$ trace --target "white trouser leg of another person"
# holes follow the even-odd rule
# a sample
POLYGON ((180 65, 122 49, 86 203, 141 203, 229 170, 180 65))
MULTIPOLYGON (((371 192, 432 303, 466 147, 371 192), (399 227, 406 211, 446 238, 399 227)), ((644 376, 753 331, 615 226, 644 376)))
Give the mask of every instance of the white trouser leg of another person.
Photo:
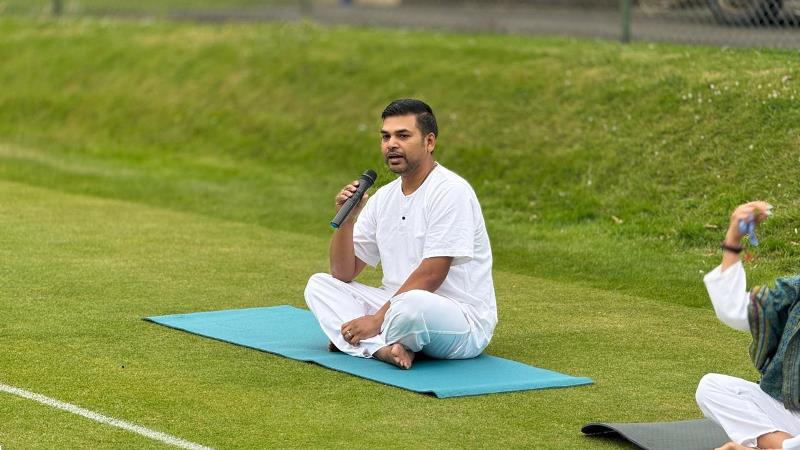
POLYGON ((771 432, 782 431, 797 437, 800 432, 800 413, 788 410, 778 401, 767 394, 756 384, 739 378, 718 374, 707 374, 701 379, 696 392, 696 400, 704 415, 718 424, 725 430, 731 440, 746 447, 756 448, 758 437, 771 432))
POLYGON ((328 274, 315 274, 310 278, 305 291, 306 303, 317 319, 323 331, 337 348, 353 356, 370 357, 380 348, 399 342, 413 352, 421 352, 434 358, 451 359, 471 358, 480 354, 485 344, 475 333, 464 313, 455 301, 427 291, 419 290, 408 291, 392 298, 393 292, 364 285, 357 282, 344 283, 328 274), (372 338, 364 340, 356 347, 346 342, 341 334, 341 324, 362 316, 373 314, 388 301, 392 302, 385 316, 381 334, 372 338))

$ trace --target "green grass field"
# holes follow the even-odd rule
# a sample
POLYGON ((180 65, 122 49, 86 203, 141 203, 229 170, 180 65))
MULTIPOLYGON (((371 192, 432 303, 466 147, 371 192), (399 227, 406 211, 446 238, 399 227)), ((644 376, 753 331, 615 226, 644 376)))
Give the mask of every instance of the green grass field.
MULTIPOLYGON (((325 28, 308 24, 206 26, 80 19, 56 21, 4 18, 0 24, 0 259, 0 381, 212 447, 489 447, 612 448, 613 444, 583 438, 577 430, 589 421, 649 421, 700 417, 692 396, 699 377, 711 370, 755 379, 746 351, 748 337, 723 327, 708 306, 700 277, 715 265, 727 213, 739 202, 762 197, 777 207, 748 271, 758 283, 797 269, 797 162, 798 84, 794 54, 668 46, 630 45, 580 40, 325 28), (303 306, 302 291, 309 274, 326 269, 332 198, 341 185, 369 167, 380 169, 379 185, 391 180, 380 159, 378 141, 379 113, 389 100, 407 96, 425 98, 440 118, 439 161, 469 179, 481 198, 494 249, 500 323, 488 353, 596 380, 588 387, 439 400, 293 361, 165 329, 139 320, 148 315, 282 304, 303 306)), ((150 447, 154 441, 0 393, 0 444, 3 448, 150 447)), ((377 283, 380 274, 370 271, 365 279, 377 283)))

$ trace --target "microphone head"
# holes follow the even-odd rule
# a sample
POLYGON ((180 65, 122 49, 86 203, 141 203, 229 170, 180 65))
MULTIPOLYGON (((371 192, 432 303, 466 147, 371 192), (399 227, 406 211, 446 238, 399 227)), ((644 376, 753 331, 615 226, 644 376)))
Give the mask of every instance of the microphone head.
POLYGON ((371 186, 375 182, 377 178, 377 174, 374 170, 368 169, 370 170, 367 170, 361 175, 360 180, 362 180, 366 182, 367 186, 371 186))

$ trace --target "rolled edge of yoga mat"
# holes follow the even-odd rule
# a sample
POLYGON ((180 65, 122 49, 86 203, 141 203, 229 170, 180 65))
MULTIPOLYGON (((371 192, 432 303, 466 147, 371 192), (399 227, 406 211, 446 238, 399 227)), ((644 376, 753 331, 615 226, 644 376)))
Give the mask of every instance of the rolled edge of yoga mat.
POLYGON ((706 450, 718 447, 730 440, 723 429, 714 422, 707 419, 698 419, 672 422, 632 423, 590 423, 582 427, 581 431, 588 436, 618 436, 644 449, 651 450, 706 450))

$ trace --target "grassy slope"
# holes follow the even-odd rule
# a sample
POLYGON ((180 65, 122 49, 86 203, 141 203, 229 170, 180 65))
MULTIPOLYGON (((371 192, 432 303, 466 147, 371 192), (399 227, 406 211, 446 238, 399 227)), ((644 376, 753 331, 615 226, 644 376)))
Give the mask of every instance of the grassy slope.
MULTIPOLYGON (((497 337, 489 349, 492 354, 595 379, 596 386, 443 400, 402 391, 313 366, 169 330, 140 320, 145 315, 284 303, 302 306, 301 289, 310 270, 323 270, 324 239, 135 204, 67 194, 0 181, 0 215, 4 231, 0 255, 6 263, 0 277, 0 312, 3 318, 0 362, 2 381, 208 445, 219 447, 373 447, 459 447, 470 446, 533 447, 543 442, 563 442, 562 448, 604 447, 603 443, 582 439, 577 431, 583 423, 602 419, 620 421, 698 417, 692 398, 695 383, 704 372, 718 371, 752 377, 743 349, 747 338, 717 324, 712 312, 499 271, 495 274, 503 307, 497 337)), ((0 443, 11 448, 86 446, 110 448, 142 445, 142 439, 0 394, 0 443)))
POLYGON ((470 179, 483 202, 500 268, 602 287, 690 305, 706 304, 697 273, 714 265, 714 250, 728 211, 737 203, 757 196, 774 202, 779 213, 765 231, 764 258, 754 274, 760 278, 795 269, 796 186, 792 182, 797 136, 796 77, 787 54, 657 46, 622 47, 613 43, 504 37, 325 29, 306 25, 224 26, 220 27, 80 21, 2 21, 0 100, 0 177, 105 197, 125 199, 326 237, 331 192, 368 166, 380 167, 375 118, 389 98, 422 96, 438 109, 441 123, 440 161, 470 179))
MULTIPOLYGON (((791 55, 660 46, 630 46, 586 41, 317 28, 309 25, 205 27, 154 23, 2 20, 0 30, 0 222, 4 231, 0 248, 0 315, 11 318, 2 324, 1 380, 218 447, 342 442, 357 434, 363 446, 436 443, 444 447, 474 443, 528 446, 568 436, 567 448, 587 444, 574 434, 582 422, 603 419, 618 421, 697 417, 691 394, 699 375, 711 370, 753 377, 744 352, 746 337, 725 330, 708 311, 686 307, 706 304, 699 274, 716 264, 719 229, 733 204, 752 197, 765 197, 778 207, 751 272, 760 280, 795 267, 796 186, 791 182, 796 161, 796 78, 791 55), (303 282, 312 271, 324 269, 332 192, 367 167, 382 167, 377 148, 377 115, 390 98, 418 95, 432 102, 441 119, 440 161, 471 180, 482 201, 494 243, 501 322, 491 353, 598 380, 596 387, 438 401, 288 361, 154 327, 137 319, 150 314, 286 303, 300 305, 303 282), (363 434, 362 420, 375 413, 377 426, 401 424, 386 434, 363 434), (333 428, 331 418, 341 415, 345 426, 333 428)), ((50 423, 19 420, 16 400, 0 395, 0 418, 16 425, 0 432, 0 443, 16 447, 68 445, 83 434, 110 447, 115 437, 103 426, 66 432, 50 423)), ((38 407, 27 405, 22 412, 35 416, 38 407)))

